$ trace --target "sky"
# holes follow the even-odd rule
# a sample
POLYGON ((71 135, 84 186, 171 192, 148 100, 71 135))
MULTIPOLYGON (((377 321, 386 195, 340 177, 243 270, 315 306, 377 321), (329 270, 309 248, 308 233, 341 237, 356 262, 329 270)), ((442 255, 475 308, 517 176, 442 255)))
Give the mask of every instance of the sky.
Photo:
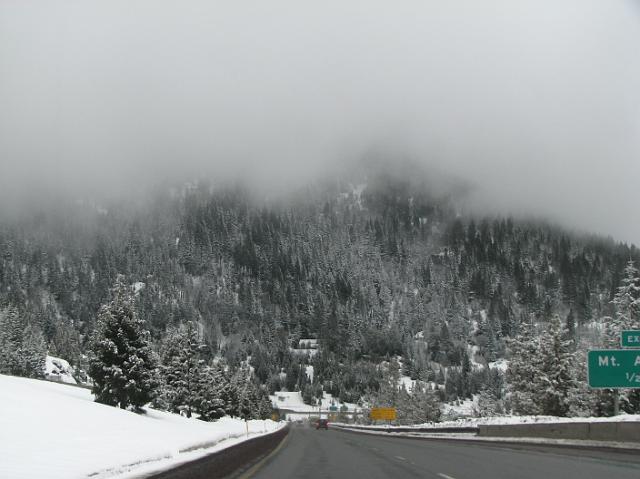
POLYGON ((252 181, 279 186, 298 184, 375 149, 388 152, 390 162, 403 155, 474 184, 471 206, 486 212, 542 215, 567 226, 640 245, 640 64, 640 2, 636 0, 519 0, 281 1, 47 0, 1 0, 0 5, 0 210, 45 193, 119 195, 174 178, 227 178, 240 175, 252 181))

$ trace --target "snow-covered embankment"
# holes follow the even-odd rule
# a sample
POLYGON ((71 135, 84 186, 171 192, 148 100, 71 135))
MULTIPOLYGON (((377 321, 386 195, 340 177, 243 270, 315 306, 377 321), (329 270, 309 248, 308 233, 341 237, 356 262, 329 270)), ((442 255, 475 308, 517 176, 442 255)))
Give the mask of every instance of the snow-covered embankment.
MULTIPOLYGON (((164 469, 240 442, 247 438, 245 421, 227 418, 210 423, 153 410, 141 415, 96 403, 88 390, 76 387, 29 379, 0 375, 0 477, 16 479, 23 478, 80 478, 131 477, 151 471, 164 469)), ((249 421, 249 438, 279 429, 281 424, 270 421, 249 421)))

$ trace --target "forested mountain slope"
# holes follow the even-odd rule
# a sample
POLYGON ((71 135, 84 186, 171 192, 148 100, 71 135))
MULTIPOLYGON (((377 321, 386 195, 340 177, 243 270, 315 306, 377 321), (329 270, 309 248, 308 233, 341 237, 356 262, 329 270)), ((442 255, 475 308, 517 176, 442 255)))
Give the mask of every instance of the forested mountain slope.
POLYGON ((0 223, 0 304, 5 315, 17 310, 33 342, 42 336, 50 352, 86 369, 83 356, 101 304, 107 302, 119 273, 135 288, 137 309, 159 346, 168 328, 191 320, 200 325, 210 358, 220 354, 234 367, 248 359, 257 379, 271 390, 302 388, 308 399, 323 389, 351 403, 381 388, 380 363, 400 355, 406 376, 443 385, 440 398, 452 399, 480 391, 495 379, 486 364, 506 356, 506 340, 521 332, 523 324, 542 329, 557 314, 579 344, 599 344, 602 318, 615 314, 611 305, 629 260, 640 261, 639 249, 602 238, 574 234, 543 222, 497 217, 470 217, 456 209, 458 190, 438 191, 418 174, 405 176, 382 170, 341 180, 329 180, 300 187, 296 192, 266 197, 240 185, 217 186, 202 182, 157 193, 151 202, 136 205, 75 203, 0 223), (302 338, 318 338, 320 351, 311 357, 292 350, 302 338), (315 367, 313 385, 304 370, 307 362, 315 367), (465 372, 472 375, 459 382, 465 372))

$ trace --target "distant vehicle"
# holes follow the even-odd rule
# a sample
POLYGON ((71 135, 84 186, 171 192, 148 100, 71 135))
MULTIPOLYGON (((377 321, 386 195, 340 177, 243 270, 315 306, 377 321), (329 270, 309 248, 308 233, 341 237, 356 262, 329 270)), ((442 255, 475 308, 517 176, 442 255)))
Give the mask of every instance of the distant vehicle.
POLYGON ((316 428, 317 430, 322 429, 327 429, 328 431, 328 420, 326 419, 318 419, 316 423, 316 428))

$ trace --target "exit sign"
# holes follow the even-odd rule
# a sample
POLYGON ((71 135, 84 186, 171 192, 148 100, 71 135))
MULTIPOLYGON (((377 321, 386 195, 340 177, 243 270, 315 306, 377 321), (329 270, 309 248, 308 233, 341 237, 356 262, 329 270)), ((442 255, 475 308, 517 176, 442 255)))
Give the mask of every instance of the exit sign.
POLYGON ((630 349, 618 350, 607 349, 603 350, 593 350, 588 352, 588 382, 590 387, 595 388, 640 388, 640 351, 630 349))
POLYGON ((621 336, 621 346, 631 348, 640 348, 640 330, 625 330, 627 331, 622 331, 621 336))

